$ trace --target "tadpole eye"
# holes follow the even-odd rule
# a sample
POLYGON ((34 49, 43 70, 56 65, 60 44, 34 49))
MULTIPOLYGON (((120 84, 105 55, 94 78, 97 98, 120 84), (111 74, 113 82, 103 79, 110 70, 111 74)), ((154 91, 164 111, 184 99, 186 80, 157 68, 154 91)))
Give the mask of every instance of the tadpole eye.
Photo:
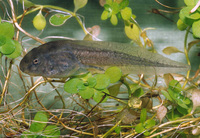
POLYGON ((38 59, 34 59, 33 62, 34 65, 37 65, 39 63, 38 59))

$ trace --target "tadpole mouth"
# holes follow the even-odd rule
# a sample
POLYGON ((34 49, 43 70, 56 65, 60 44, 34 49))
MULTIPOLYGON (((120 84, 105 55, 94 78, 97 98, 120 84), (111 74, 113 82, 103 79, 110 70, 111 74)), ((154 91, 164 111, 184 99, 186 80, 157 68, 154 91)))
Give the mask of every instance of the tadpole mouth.
POLYGON ((23 59, 20 61, 19 67, 22 72, 25 72, 25 63, 23 59))

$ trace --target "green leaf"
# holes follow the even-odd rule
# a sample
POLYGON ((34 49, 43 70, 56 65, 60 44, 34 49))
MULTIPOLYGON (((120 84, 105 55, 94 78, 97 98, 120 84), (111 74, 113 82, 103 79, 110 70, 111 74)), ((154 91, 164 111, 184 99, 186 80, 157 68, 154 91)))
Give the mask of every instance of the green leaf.
POLYGON ((131 94, 134 93, 137 89, 141 88, 139 84, 131 84, 129 85, 131 93, 131 94))
POLYGON ((89 87, 93 88, 97 83, 97 81, 95 77, 90 77, 87 79, 88 85, 89 87))
POLYGON ((168 100, 173 101, 168 92, 164 90, 161 90, 161 92, 168 100))
POLYGON ((183 11, 185 15, 187 18, 196 20, 200 19, 200 15, 199 11, 194 11, 196 12, 190 13, 190 11, 195 7, 193 6, 189 6, 182 9, 185 9, 183 11), (188 11, 189 11, 189 12, 188 12, 188 11))
POLYGON ((146 121, 147 113, 146 108, 143 108, 141 111, 140 117, 140 121, 142 124, 146 121))
POLYGON ((189 6, 187 7, 186 7, 182 9, 181 10, 179 14, 179 16, 183 23, 184 23, 190 26, 192 25, 194 21, 200 19, 200 14, 198 10, 193 13, 190 13, 191 9, 192 11, 193 6, 189 6))
POLYGON ((59 26, 63 25, 66 21, 72 17, 71 15, 57 14, 55 14, 51 16, 49 20, 50 24, 54 26, 59 26))
POLYGON ((180 94, 178 98, 177 96, 176 102, 177 100, 177 104, 183 108, 188 109, 189 109, 187 105, 183 102, 183 98, 179 97, 181 96, 180 94))
POLYGON ((172 110, 174 109, 170 110, 167 114, 167 116, 170 121, 178 119, 178 118, 182 117, 182 114, 180 112, 179 113, 177 109, 172 110))
POLYGON ((78 84, 80 87, 81 82, 83 85, 83 81, 78 78, 74 78, 72 79, 71 79, 64 84, 64 89, 66 92, 74 94, 74 93, 78 93, 79 91, 79 89, 77 87, 78 84))
POLYGON ((115 83, 115 82, 119 81, 122 75, 121 69, 115 66, 114 67, 110 67, 107 69, 106 69, 105 73, 108 77, 109 75, 110 81, 111 83, 115 83))
POLYGON ((4 35, 0 35, 0 46, 4 45, 6 42, 6 37, 4 35))
POLYGON ((76 88, 79 90, 77 91, 81 90, 85 90, 86 88, 86 86, 85 86, 83 81, 79 81, 76 86, 76 88))
POLYGON ((165 53, 167 55, 171 55, 173 53, 185 53, 179 50, 175 47, 167 47, 163 49, 163 53, 165 53))
POLYGON ((75 7, 74 12, 77 12, 78 9, 82 8, 87 4, 88 0, 74 0, 74 3, 75 7))
POLYGON ((111 96, 112 96, 116 97, 118 94, 120 90, 120 88, 122 84, 123 83, 118 83, 120 84, 116 84, 109 87, 108 90, 111 96))
POLYGON ((11 38, 6 38, 6 43, 0 47, 0 51, 4 54, 7 55, 11 54, 15 51, 16 47, 14 40, 10 39, 11 38))
POLYGON ((200 20, 196 21, 192 24, 192 29, 194 37, 200 38, 200 20))
POLYGON ((120 134, 121 130, 121 128, 122 127, 118 126, 115 128, 115 132, 118 134, 120 134))
POLYGON ((34 27, 38 30, 43 30, 46 26, 46 20, 44 16, 42 14, 41 9, 35 17, 34 16, 33 23, 34 27))
POLYGON ((108 87, 110 83, 110 80, 108 76, 104 74, 98 74, 93 77, 95 78, 97 83, 96 84, 94 88, 97 89, 102 90, 100 89, 104 89, 108 87))
POLYGON ((60 134, 60 132, 59 128, 55 125, 48 125, 43 132, 43 134, 50 136, 52 138, 59 138, 60 134))
POLYGON ((179 93, 180 92, 175 91, 172 89, 168 88, 168 91, 171 98, 176 101, 178 99, 179 93))
POLYGON ((144 92, 142 88, 140 88, 136 90, 132 95, 132 96, 137 97, 138 97, 138 98, 144 94, 144 92))
POLYGON ((183 102, 188 105, 192 103, 190 99, 187 97, 182 96, 185 98, 183 98, 183 102))
POLYGON ((140 123, 136 125, 135 130, 137 133, 141 133, 146 130, 143 126, 143 125, 144 124, 140 123))
POLYGON ((149 120, 145 121, 144 125, 146 129, 148 129, 154 126, 155 126, 156 123, 155 120, 151 119, 147 119, 149 120))
POLYGON ((121 10, 121 15, 124 20, 129 20, 131 18, 132 14, 132 9, 129 7, 127 7, 121 10))
POLYGON ((151 133, 147 131, 143 133, 145 136, 149 136, 150 134, 151 133))
POLYGON ((35 4, 27 0, 20 0, 20 3, 24 4, 24 6, 28 8, 34 6, 35 4))
POLYGON ((112 8, 112 14, 114 14, 114 15, 118 13, 120 10, 119 4, 117 2, 113 2, 111 6, 112 8))
POLYGON ((109 4, 105 4, 104 7, 105 10, 111 12, 112 12, 112 8, 109 4))
POLYGON ((182 31, 186 29, 188 26, 189 25, 186 25, 180 18, 177 22, 177 28, 182 31))
POLYGON ((102 14, 101 15, 101 20, 105 20, 108 19, 108 11, 104 10, 102 14))
MULTIPOLYGON (((108 93, 109 95, 109 91, 106 89, 100 91, 96 90, 94 91, 93 100, 98 103, 101 101, 105 94, 106 93, 108 93), (105 93, 103 93, 104 91, 105 93)), ((110 97, 108 96, 107 95, 101 103, 106 102, 104 101, 108 101, 106 100, 110 97)))
POLYGON ((187 109, 180 106, 177 106, 177 111, 183 115, 187 115, 188 114, 188 110, 187 109))
POLYGON ((131 24, 125 25, 125 32, 128 38, 131 39, 140 46, 141 44, 142 46, 142 43, 140 39, 140 35, 141 31, 139 27, 135 24, 133 23, 129 23, 131 24))
POLYGON ((20 138, 34 138, 34 136, 31 132, 27 131, 24 131, 21 136, 20 138))
POLYGON ((124 0, 119 4, 119 8, 122 9, 123 9, 129 5, 129 0, 124 0))
POLYGON ((19 57, 20 56, 22 51, 22 47, 20 43, 19 45, 19 42, 15 40, 14 39, 15 47, 16 47, 13 53, 8 55, 5 55, 9 58, 14 58, 12 59, 19 57))
POLYGON ((114 0, 106 0, 106 4, 111 5, 112 5, 113 1, 114 0))
POLYGON ((40 111, 38 112, 37 112, 34 118, 34 120, 30 127, 30 131, 33 132, 40 132, 46 127, 48 120, 48 118, 45 112, 41 111, 40 111))
POLYGON ((90 99, 94 94, 94 89, 89 87, 85 87, 87 88, 84 90, 80 90, 79 92, 80 96, 84 99, 90 99))
POLYGON ((184 3, 188 6, 195 6, 198 1, 199 0, 184 0, 184 3))
POLYGON ((181 92, 182 90, 182 88, 180 84, 177 80, 172 80, 171 82, 170 80, 169 87, 169 88, 177 92, 181 92))
POLYGON ((117 25, 118 24, 118 20, 116 15, 114 13, 113 15, 112 13, 111 18, 110 20, 113 25, 117 25))
POLYGON ((7 22, 2 22, 4 23, 0 23, 0 35, 2 35, 11 39, 14 37, 14 28, 12 24, 7 22))

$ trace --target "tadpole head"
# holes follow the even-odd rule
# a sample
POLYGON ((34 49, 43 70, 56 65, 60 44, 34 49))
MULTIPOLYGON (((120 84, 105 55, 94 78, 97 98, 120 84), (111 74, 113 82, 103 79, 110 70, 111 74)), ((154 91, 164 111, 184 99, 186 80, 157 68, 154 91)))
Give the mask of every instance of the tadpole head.
POLYGON ((20 70, 23 72, 32 76, 42 76, 52 78, 58 78, 70 76, 80 68, 80 64, 78 60, 74 54, 71 50, 67 45, 62 43, 62 44, 57 41, 53 41, 55 42, 50 42, 33 49, 24 56, 20 63, 20 70))

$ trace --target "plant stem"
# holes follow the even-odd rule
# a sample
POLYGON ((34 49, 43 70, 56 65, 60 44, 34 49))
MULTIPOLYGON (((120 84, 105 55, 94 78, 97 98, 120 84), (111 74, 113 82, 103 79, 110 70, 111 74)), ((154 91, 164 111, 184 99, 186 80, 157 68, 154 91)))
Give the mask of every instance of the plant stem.
MULTIPOLYGON (((191 27, 188 27, 185 35, 184 44, 184 51, 188 65, 190 66, 191 65, 190 62, 188 54, 187 44, 187 40, 189 32, 189 31, 191 27)), ((188 81, 190 73, 190 69, 187 73, 186 78, 186 80, 183 86, 184 89, 188 81)))

